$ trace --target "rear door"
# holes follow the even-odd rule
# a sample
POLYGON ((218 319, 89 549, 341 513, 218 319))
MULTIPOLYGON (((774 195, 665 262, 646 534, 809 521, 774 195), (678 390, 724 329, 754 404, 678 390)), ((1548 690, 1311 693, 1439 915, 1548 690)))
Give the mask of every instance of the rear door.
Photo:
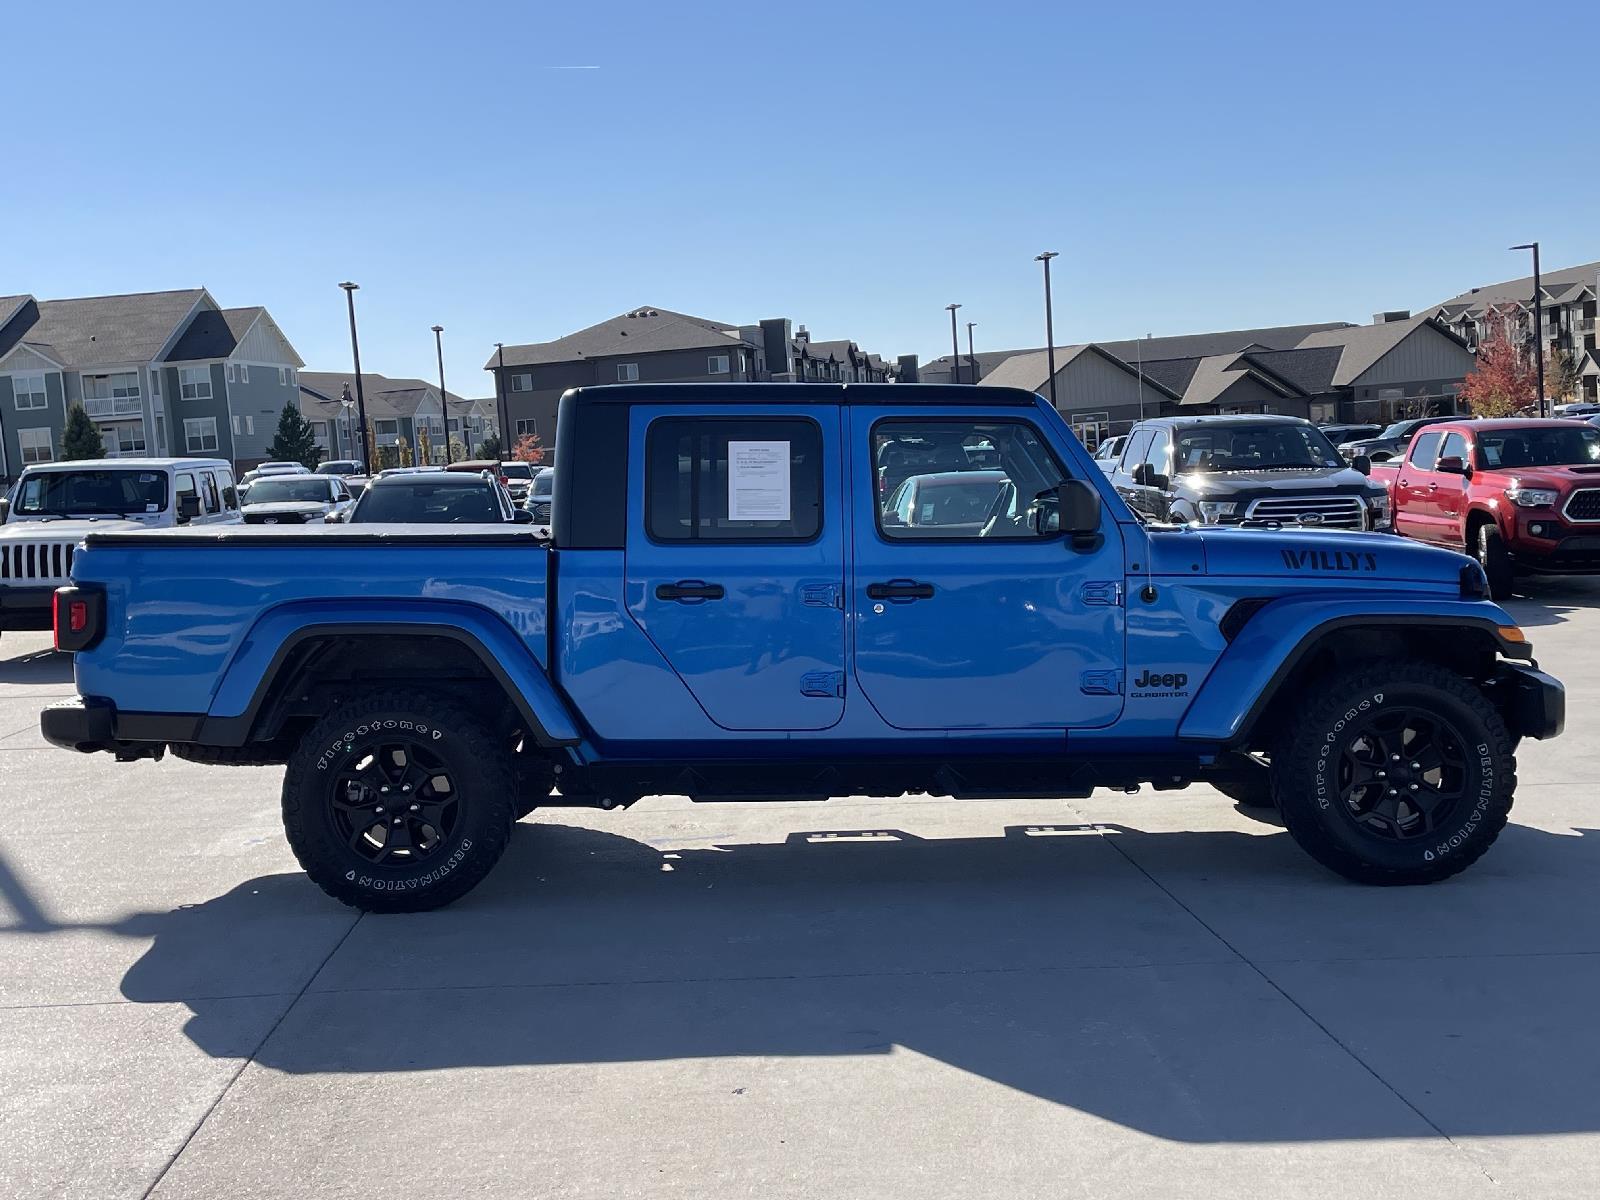
MULTIPOLYGON (((1432 476, 1432 498, 1438 520, 1434 532, 1435 539, 1453 545, 1461 545, 1464 540, 1463 518, 1465 510, 1469 481, 1464 474, 1449 474, 1435 471, 1432 476)), ((1457 456, 1466 466, 1472 462, 1472 451, 1465 434, 1452 430, 1446 434, 1440 446, 1438 460, 1457 456)))
MULTIPOLYGON (((853 557, 849 605, 854 633, 854 676, 867 700, 888 724, 903 729, 1069 729, 1110 725, 1122 712, 1123 631, 1121 531, 1108 513, 1093 544, 1075 546, 1061 535, 1038 536, 1027 519, 1034 496, 1073 474, 1096 486, 1101 475, 1086 454, 1069 452, 1064 429, 1054 447, 1034 407, 1000 407, 953 413, 950 407, 899 405, 849 407, 853 557), (939 447, 935 465, 971 462, 970 500, 986 508, 976 525, 962 503, 935 506, 930 522, 907 525, 873 486, 869 463, 883 460, 896 445, 939 447)), ((936 476, 951 488, 950 471, 936 476)))
POLYGON ((1396 481, 1394 524, 1397 532, 1423 540, 1437 540, 1440 520, 1437 498, 1438 487, 1433 470, 1443 436, 1439 431, 1425 429, 1415 437, 1398 470, 1396 481))
POLYGON ((689 413, 677 406, 633 405, 630 418, 629 523, 625 554, 629 612, 715 723, 730 730, 815 730, 833 726, 843 715, 845 679, 843 590, 845 543, 839 407, 832 405, 718 405, 712 413, 689 413))

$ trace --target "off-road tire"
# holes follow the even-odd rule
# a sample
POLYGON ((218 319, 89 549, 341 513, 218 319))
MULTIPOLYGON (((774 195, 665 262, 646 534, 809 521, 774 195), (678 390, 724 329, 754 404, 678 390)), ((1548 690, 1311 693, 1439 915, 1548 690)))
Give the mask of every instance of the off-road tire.
MULTIPOLYGON (((370 913, 425 912, 459 899, 482 881, 504 852, 509 838, 515 792, 511 753, 475 714, 451 700, 408 690, 383 690, 348 701, 309 729, 289 759, 281 796, 285 831, 294 854, 312 881, 337 900, 370 913), (371 839, 341 834, 341 820, 354 826, 367 819, 365 806, 336 813, 336 777, 354 775, 363 753, 403 739, 412 740, 441 765, 419 769, 449 778, 448 803, 454 805, 430 847, 414 862, 374 861, 371 839)), ((407 842, 414 840, 413 824, 406 825, 407 842)), ((406 815, 400 819, 418 823, 425 818, 406 815)))
POLYGON ((1273 759, 1280 815, 1293 839, 1318 862, 1346 878, 1367 884, 1400 885, 1432 883, 1461 872, 1485 853, 1506 824, 1516 784, 1514 742, 1500 714, 1470 681, 1436 664, 1415 660, 1359 665, 1317 684, 1304 712, 1293 722, 1273 759), (1460 769, 1461 795, 1434 831, 1395 840, 1375 834, 1345 799, 1340 780, 1346 751, 1369 722, 1405 709, 1431 715, 1455 730, 1464 764, 1460 769))
POLYGON ((1514 583, 1514 567, 1498 527, 1491 521, 1486 521, 1478 527, 1475 551, 1477 558, 1487 577, 1491 599, 1496 600, 1508 599, 1512 594, 1514 583))

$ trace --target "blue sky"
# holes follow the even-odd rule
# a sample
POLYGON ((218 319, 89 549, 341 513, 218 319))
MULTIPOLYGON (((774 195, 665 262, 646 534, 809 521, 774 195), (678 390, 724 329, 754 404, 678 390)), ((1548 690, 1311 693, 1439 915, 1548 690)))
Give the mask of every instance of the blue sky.
POLYGON ((1593 65, 1600 6, 1563 5, 1558 18, 1496 4, 1199 5, 1030 3, 571 4, 478 2, 184 4, 118 2, 20 6, 6 17, 10 100, 0 290, 55 297, 206 285, 223 305, 266 304, 313 369, 349 366, 341 279, 358 280, 364 366, 393 376, 433 374, 432 324, 445 325, 450 390, 487 395, 491 343, 547 340, 641 303, 742 323, 780 314, 887 355, 949 350, 947 302, 961 302, 981 349, 1043 342, 1037 251, 1054 248, 1058 342, 1333 319, 1366 320, 1377 309, 1424 306, 1472 285, 1527 273, 1506 245, 1540 238, 1548 267, 1600 259, 1600 178, 1593 65))

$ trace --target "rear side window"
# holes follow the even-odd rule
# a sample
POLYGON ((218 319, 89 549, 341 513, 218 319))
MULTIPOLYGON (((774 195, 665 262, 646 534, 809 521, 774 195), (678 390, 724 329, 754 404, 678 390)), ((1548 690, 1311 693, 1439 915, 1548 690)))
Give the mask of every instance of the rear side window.
POLYGON ((653 540, 667 542, 702 541, 808 541, 819 535, 822 519, 822 440, 820 427, 813 420, 784 418, 663 418, 650 423, 646 440, 646 530, 653 540))
POLYGON ((1440 432, 1425 432, 1417 436, 1408 461, 1419 470, 1431 470, 1438 456, 1438 449, 1443 436, 1440 432))
POLYGON ((205 511, 209 514, 215 514, 221 511, 221 502, 214 474, 210 471, 202 472, 202 494, 205 511))
POLYGON ((180 501, 185 495, 197 495, 197 487, 194 474, 183 472, 175 475, 175 491, 177 497, 180 501))

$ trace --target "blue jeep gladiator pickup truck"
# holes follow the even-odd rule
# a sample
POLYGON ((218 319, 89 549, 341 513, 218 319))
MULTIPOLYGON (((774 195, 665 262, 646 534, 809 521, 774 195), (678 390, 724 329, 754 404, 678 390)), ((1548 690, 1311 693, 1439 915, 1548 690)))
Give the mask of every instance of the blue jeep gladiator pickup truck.
POLYGON ((648 794, 684 794, 700 802, 918 793, 958 797, 1074 797, 1098 787, 1170 789, 1203 779, 1245 803, 1276 803, 1289 832, 1314 859, 1352 880, 1420 884, 1455 874, 1482 855, 1508 820, 1519 738, 1557 735, 1565 701, 1470 558, 1389 536, 1310 528, 1240 529, 1142 524, 1045 400, 1000 387, 722 385, 592 387, 569 392, 560 403, 551 542, 520 529, 349 526, 90 533, 54 606, 58 646, 74 652, 78 700, 42 714, 45 737, 67 749, 237 764, 287 763, 281 802, 288 840, 309 876, 336 899, 378 912, 436 908, 469 892, 502 855, 513 822, 538 806, 625 806, 648 794))

